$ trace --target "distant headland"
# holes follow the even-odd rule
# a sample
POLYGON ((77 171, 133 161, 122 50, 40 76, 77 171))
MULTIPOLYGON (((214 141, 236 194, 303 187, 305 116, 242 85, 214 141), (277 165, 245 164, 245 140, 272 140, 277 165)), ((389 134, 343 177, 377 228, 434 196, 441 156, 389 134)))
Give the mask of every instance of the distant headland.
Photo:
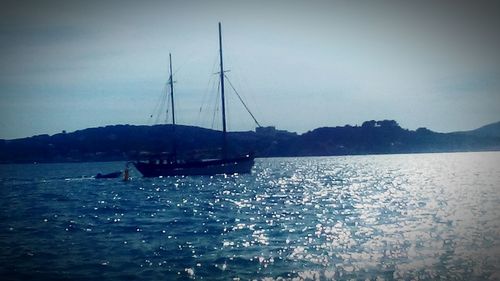
MULTIPOLYGON (((443 133, 434 132, 425 128, 414 130, 402 129, 395 120, 365 121, 361 126, 323 127, 301 134, 294 133, 270 127, 257 128, 256 131, 232 132, 228 133, 229 149, 234 152, 254 152, 257 157, 286 157, 381 154, 474 151, 500 150, 500 122, 490 124, 474 130, 461 132, 443 133)), ((91 128, 67 133, 65 132, 53 135, 43 135, 11 140, 0 140, 0 163, 67 162, 100 161, 120 161, 133 160, 143 155, 168 151, 172 146, 172 135, 171 125, 138 126, 134 125, 114 125, 105 127, 91 128)), ((212 150, 221 146, 221 132, 200 127, 177 125, 176 130, 177 148, 180 154, 212 150)))

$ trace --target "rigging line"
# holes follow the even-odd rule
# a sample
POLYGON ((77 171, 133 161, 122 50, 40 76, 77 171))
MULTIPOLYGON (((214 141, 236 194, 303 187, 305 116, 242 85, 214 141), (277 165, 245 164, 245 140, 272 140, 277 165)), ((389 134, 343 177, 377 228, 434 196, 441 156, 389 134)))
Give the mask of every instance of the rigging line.
POLYGON ((218 84, 216 79, 210 78, 208 87, 204 94, 202 105, 200 106, 198 114, 198 124, 209 127, 210 125, 211 116, 216 106, 217 101, 213 102, 217 97, 218 89, 218 84), (215 95, 212 94, 215 93, 215 95))
MULTIPOLYGON (((202 100, 198 113, 197 122, 199 125, 201 122, 202 113, 205 107, 209 107, 210 103, 210 97, 209 93, 213 92, 215 90, 216 86, 216 80, 212 78, 215 76, 211 75, 210 75, 208 79, 207 84, 203 93, 202 100)), ((212 67, 212 71, 213 73, 217 64, 217 56, 214 56, 213 61, 212 67)), ((208 117, 211 115, 209 113, 205 115, 208 117)), ((208 126, 208 123, 205 124, 208 126)))
POLYGON ((224 77, 226 78, 230 85, 232 89, 233 89, 240 101, 243 105, 247 111, 253 119, 255 123, 258 127, 262 127, 256 119, 255 117, 250 110, 241 97, 227 76, 224 73, 224 77))
POLYGON ((155 119, 154 123, 155 125, 160 123, 160 119, 162 116, 162 112, 165 104, 166 98, 165 96, 161 101, 161 104, 159 106, 157 111, 155 115, 155 119))
POLYGON ((198 116, 198 120, 200 120, 201 114, 202 111, 208 101, 207 100, 208 93, 214 88, 212 76, 210 76, 206 85, 204 93, 203 92, 202 102, 199 109, 198 116))
POLYGON ((199 50, 196 48, 195 48, 190 51, 188 50, 184 50, 187 51, 188 51, 187 56, 184 56, 185 59, 182 61, 178 63, 176 68, 174 68, 173 75, 174 76, 179 71, 185 67, 188 66, 188 67, 193 64, 196 64, 197 61, 200 61, 199 50))
MULTIPOLYGON (((247 101, 247 103, 250 99, 250 104, 259 104, 256 102, 255 95, 256 92, 253 86, 253 83, 249 83, 248 77, 249 77, 248 73, 245 68, 241 67, 238 67, 238 65, 236 65, 237 68, 235 72, 231 75, 234 82, 235 77, 236 78, 237 78, 236 82, 240 81, 239 82, 244 84, 245 94, 245 98, 247 101), (236 77, 232 75, 234 75, 235 73, 236 77)), ((264 116, 262 115, 260 107, 253 107, 252 109, 254 113, 258 116, 264 116)), ((238 88, 242 89, 242 86, 238 88)))
POLYGON ((188 65, 194 60, 193 56, 195 53, 195 51, 192 51, 187 57, 189 58, 185 60, 179 64, 178 65, 174 70, 172 74, 174 77, 177 73, 177 72, 181 70, 184 66, 188 65))
POLYGON ((154 107, 150 115, 149 116, 148 124, 151 125, 153 125, 153 117, 157 117, 157 113, 159 112, 159 108, 162 103, 162 102, 165 97, 163 94, 164 90, 163 89, 160 91, 160 95, 159 95, 154 107))
MULTIPOLYGON (((167 103, 169 98, 168 93, 168 89, 165 85, 163 92, 163 97, 160 105, 158 109, 156 117, 155 124, 161 124, 160 120, 162 117, 164 113, 164 109, 167 109, 168 111, 168 103, 167 103)), ((167 115, 168 117, 168 114, 167 115)))
MULTIPOLYGON (((214 129, 214 127, 216 116, 218 114, 216 114, 219 110, 219 101, 220 95, 217 94, 216 96, 216 100, 214 108, 214 110, 212 118, 212 123, 211 128, 214 129)), ((217 83, 217 93, 219 92, 220 88, 220 83, 217 83)))
POLYGON ((156 118, 155 119, 154 124, 159 124, 159 121, 162 115, 163 107, 164 109, 166 98, 167 100, 167 95, 163 94, 164 91, 166 91, 166 87, 163 88, 161 98, 159 105, 158 103, 154 113, 156 118))

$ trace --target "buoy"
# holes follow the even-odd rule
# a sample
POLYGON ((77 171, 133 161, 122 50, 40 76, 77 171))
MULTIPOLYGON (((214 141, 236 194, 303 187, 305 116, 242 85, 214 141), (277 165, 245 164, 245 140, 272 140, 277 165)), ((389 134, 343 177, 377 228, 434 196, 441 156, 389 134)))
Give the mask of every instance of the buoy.
POLYGON ((126 181, 130 180, 129 179, 129 171, 128 164, 127 162, 124 172, 124 176, 123 180, 126 181))

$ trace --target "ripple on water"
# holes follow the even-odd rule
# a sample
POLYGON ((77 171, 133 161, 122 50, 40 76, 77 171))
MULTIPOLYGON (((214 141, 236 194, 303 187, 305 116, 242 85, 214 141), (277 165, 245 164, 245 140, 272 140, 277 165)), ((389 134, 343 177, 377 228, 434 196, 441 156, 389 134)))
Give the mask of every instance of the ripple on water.
POLYGON ((252 175, 144 179, 136 177, 130 182, 93 180, 89 179, 65 180, 68 172, 73 175, 84 174, 87 169, 99 170, 114 164, 64 164, 58 174, 51 165, 38 165, 33 176, 15 170, 26 166, 6 166, 9 173, 16 171, 15 178, 2 178, 0 200, 0 245, 3 255, 0 259, 0 270, 6 276, 45 279, 93 277, 112 279, 205 279, 216 276, 222 279, 352 279, 458 279, 481 280, 491 278, 499 271, 500 233, 499 187, 500 179, 500 153, 457 153, 449 154, 395 155, 340 157, 258 159, 252 175), (36 174, 50 168, 48 175, 36 174))

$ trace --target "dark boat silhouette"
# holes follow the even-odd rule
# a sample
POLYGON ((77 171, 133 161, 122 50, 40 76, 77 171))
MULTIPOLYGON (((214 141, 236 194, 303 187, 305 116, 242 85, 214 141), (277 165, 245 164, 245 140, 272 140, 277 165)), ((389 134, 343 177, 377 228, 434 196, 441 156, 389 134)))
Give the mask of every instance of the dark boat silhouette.
POLYGON ((133 163, 137 170, 145 177, 196 175, 237 174, 251 173, 254 162, 254 157, 252 152, 244 155, 229 156, 227 146, 226 112, 225 109, 224 83, 224 74, 222 50, 222 41, 221 24, 219 21, 219 48, 220 70, 220 91, 222 107, 222 125, 223 129, 222 152, 220 156, 213 158, 187 159, 177 159, 177 155, 175 137, 175 117, 173 91, 173 84, 172 63, 171 54, 169 54, 169 66, 170 74, 169 79, 172 120, 174 141, 173 142, 173 152, 169 154, 149 156, 147 160, 138 160, 133 163))
POLYGON ((118 172, 114 172, 105 174, 98 173, 95 177, 97 179, 102 179, 113 178, 117 178, 121 176, 122 174, 122 172, 120 171, 116 171, 118 172))

